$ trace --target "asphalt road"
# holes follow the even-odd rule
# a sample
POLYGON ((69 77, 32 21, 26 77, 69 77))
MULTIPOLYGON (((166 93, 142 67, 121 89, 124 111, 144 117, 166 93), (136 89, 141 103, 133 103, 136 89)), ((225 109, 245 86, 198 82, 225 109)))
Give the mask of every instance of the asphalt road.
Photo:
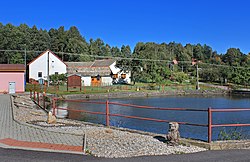
POLYGON ((0 148, 0 161, 3 162, 101 162, 155 162, 211 162, 250 162, 250 150, 233 150, 213 151, 209 151, 191 154, 172 155, 164 156, 147 156, 143 157, 125 158, 110 159, 104 158, 100 158, 89 156, 72 154, 60 153, 45 152, 31 151, 24 150, 10 149, 0 148))

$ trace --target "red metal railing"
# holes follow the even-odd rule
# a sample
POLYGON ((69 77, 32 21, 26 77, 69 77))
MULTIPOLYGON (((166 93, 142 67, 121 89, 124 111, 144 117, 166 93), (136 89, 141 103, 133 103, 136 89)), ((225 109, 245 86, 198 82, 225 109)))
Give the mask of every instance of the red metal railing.
POLYGON ((30 98, 33 99, 34 102, 41 107, 41 108, 46 109, 46 103, 45 105, 46 99, 46 93, 40 93, 35 91, 31 92, 33 91, 30 91, 30 98))
POLYGON ((225 112, 223 113, 230 112, 235 112, 246 111, 250 111, 250 108, 243 108, 245 109, 239 108, 223 109, 216 109, 208 108, 208 142, 210 143, 212 139, 212 128, 217 127, 239 127, 250 126, 250 124, 246 123, 247 124, 212 124, 212 115, 213 111, 214 113, 219 112, 225 112))
MULTIPOLYGON (((149 106, 145 106, 129 104, 125 104, 114 102, 109 102, 108 100, 105 102, 90 101, 82 100, 72 100, 66 99, 52 98, 52 111, 53 115, 56 115, 56 109, 59 110, 63 110, 88 113, 90 114, 103 115, 107 116, 106 117, 106 126, 110 127, 110 118, 111 116, 127 118, 150 121, 159 122, 163 122, 168 123, 172 121, 167 120, 151 118, 142 117, 138 116, 132 116, 121 114, 111 114, 110 111, 109 105, 116 105, 126 107, 132 107, 138 109, 150 109, 154 110, 171 111, 180 111, 201 112, 206 112, 208 115, 208 124, 190 123, 186 122, 178 121, 179 124, 185 125, 196 126, 207 127, 208 129, 208 137, 207 142, 211 144, 212 138, 212 128, 217 127, 231 127, 235 126, 239 127, 244 126, 250 126, 250 124, 213 124, 212 121, 212 113, 222 112, 226 113, 227 112, 229 112, 250 111, 250 108, 243 108, 245 109, 240 108, 228 109, 213 109, 209 107, 207 110, 201 109, 179 108, 164 108, 149 106), (80 110, 64 108, 57 107, 56 104, 57 101, 74 102, 84 103, 105 105, 105 112, 97 112, 84 110, 80 110)), ((30 92, 30 96, 38 105, 41 98, 38 92, 34 92, 32 97, 32 92, 30 92), (36 96, 37 93, 37 98, 36 96)), ((43 99, 42 99, 44 107, 45 109, 45 94, 43 94, 43 99)))

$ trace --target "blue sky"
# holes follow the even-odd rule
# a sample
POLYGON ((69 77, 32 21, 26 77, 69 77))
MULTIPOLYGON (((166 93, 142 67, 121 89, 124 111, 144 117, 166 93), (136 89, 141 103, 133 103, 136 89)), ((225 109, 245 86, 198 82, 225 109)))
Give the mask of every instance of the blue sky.
POLYGON ((87 41, 91 38, 101 38, 104 42, 114 46, 129 45, 133 48, 137 42, 153 42, 160 43, 164 42, 168 43, 172 41, 185 45, 186 43, 197 44, 197 43, 206 44, 210 46, 219 53, 226 53, 226 50, 231 47, 240 48, 242 52, 246 54, 250 52, 250 11, 249 13, 250 4, 250 0, 70 0, 72 1, 64 0, 45 0, 41 1, 31 0, 5 0, 1 2, 0 17, 0 22, 4 24, 11 23, 16 26, 25 23, 31 27, 35 25, 39 28, 45 29, 56 28, 63 26, 67 29, 71 26, 76 26, 87 41))

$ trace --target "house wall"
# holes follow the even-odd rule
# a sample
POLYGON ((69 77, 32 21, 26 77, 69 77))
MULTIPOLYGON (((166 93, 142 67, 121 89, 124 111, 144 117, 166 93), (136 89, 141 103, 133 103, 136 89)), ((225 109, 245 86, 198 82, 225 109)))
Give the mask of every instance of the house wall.
POLYGON ((114 62, 114 63, 109 66, 109 67, 113 74, 118 74, 121 70, 121 69, 116 67, 115 64, 116 66, 116 62, 114 62))
POLYGON ((118 78, 122 78, 121 77, 122 74, 126 74, 126 78, 124 79, 129 85, 131 82, 131 72, 130 71, 127 73, 122 72, 118 74, 118 78))
MULTIPOLYGON (((47 80, 47 67, 48 69, 47 62, 48 64, 47 59, 48 55, 47 52, 46 52, 29 65, 29 78, 33 78, 33 79, 37 80, 41 78, 47 80), (38 77, 38 72, 42 72, 42 77, 38 77)), ((53 54, 50 51, 49 53, 49 75, 55 74, 55 72, 58 72, 58 74, 62 74, 66 73, 66 65, 59 59, 53 54)))
POLYGON ((113 80, 110 76, 108 77, 101 77, 102 81, 101 80, 102 86, 107 86, 112 85, 112 80, 113 80))
POLYGON ((3 72, 5 73, 1 72, 0 73, 0 93, 7 92, 8 92, 9 88, 9 82, 15 82, 16 87, 15 89, 16 93, 23 93, 25 91, 24 88, 24 73, 22 72, 7 72, 9 73, 3 72))
MULTIPOLYGON (((111 85, 112 85, 112 78, 110 77, 101 77, 101 85, 105 86, 108 85, 106 86, 111 85)), ((86 76, 84 77, 82 77, 83 85, 84 86, 92 86, 91 83, 91 77, 89 76, 90 77, 86 76)))
POLYGON ((91 86, 91 77, 90 76, 86 77, 87 76, 83 77, 82 78, 83 84, 81 85, 86 86, 91 86))
MULTIPOLYGON (((121 78, 121 74, 126 74, 126 78, 124 79, 123 80, 130 84, 131 82, 131 72, 130 71, 126 73, 124 71, 120 71, 122 70, 114 65, 116 65, 116 62, 114 62, 114 63, 110 65, 110 70, 111 70, 113 74, 118 74, 118 78, 116 79, 118 83, 121 78)), ((112 84, 112 81, 111 82, 112 84)))

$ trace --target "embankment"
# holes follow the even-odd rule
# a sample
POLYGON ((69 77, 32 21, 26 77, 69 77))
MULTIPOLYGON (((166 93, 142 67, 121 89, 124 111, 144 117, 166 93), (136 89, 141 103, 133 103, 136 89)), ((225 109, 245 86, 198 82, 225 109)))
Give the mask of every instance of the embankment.
POLYGON ((204 96, 217 95, 228 95, 229 93, 229 91, 225 90, 177 90, 173 91, 163 91, 165 92, 155 91, 151 92, 149 91, 145 91, 127 92, 111 92, 96 94, 79 94, 65 95, 61 96, 66 99, 99 99, 118 98, 127 98, 146 97, 167 96, 174 96, 193 95, 200 95, 204 96))

